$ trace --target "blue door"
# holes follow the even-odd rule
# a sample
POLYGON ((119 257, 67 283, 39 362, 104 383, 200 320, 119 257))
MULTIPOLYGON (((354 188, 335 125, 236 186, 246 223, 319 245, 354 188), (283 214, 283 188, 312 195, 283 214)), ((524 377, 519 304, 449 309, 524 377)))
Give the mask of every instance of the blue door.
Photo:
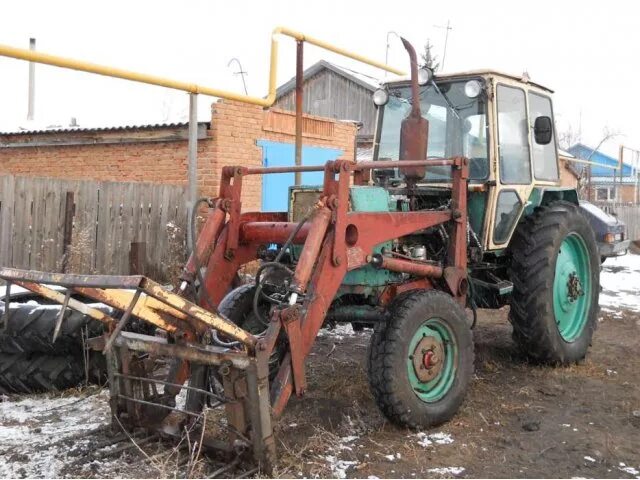
MULTIPOLYGON (((262 211, 269 211, 286 212, 288 208, 288 188, 294 184, 294 173, 262 175, 262 211)), ((295 162, 295 144, 258 140, 257 145, 263 148, 263 163, 264 167, 287 166, 293 166, 295 162)), ((302 155, 303 165, 322 165, 328 161, 337 159, 343 154, 343 150, 321 147, 303 146, 302 155)), ((302 172, 302 185, 322 185, 324 176, 323 172, 302 172)))

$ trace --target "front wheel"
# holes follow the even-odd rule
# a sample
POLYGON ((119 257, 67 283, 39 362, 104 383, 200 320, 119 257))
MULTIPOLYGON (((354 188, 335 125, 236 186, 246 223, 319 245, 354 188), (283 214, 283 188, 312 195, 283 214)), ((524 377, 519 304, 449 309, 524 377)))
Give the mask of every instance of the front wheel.
POLYGON ((514 339, 524 352, 534 359, 551 364, 570 364, 582 360, 585 356, 597 324, 599 285, 600 259, 594 234, 589 224, 576 205, 560 201, 538 209, 522 223, 517 228, 509 248, 511 255, 510 277, 514 285, 510 313, 514 339))
POLYGON ((398 425, 415 429, 433 426, 447 421, 456 413, 464 398, 473 373, 474 352, 472 336, 464 309, 448 294, 434 290, 424 291, 413 291, 398 298, 389 309, 387 323, 377 327, 372 337, 368 357, 368 373, 371 390, 378 405, 387 418, 398 425))

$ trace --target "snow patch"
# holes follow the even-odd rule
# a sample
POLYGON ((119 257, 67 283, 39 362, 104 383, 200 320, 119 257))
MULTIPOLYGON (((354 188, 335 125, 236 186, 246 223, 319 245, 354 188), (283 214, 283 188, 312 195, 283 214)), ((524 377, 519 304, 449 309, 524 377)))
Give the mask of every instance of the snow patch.
POLYGON ((424 447, 430 446, 434 444, 442 445, 446 444, 450 444, 454 442, 453 438, 448 433, 439 432, 431 434, 427 434, 423 432, 420 432, 414 435, 418 438, 418 444, 424 447))
POLYGON ((358 461, 348 461, 339 459, 334 455, 329 455, 325 457, 325 458, 328 463, 331 470, 335 477, 341 479, 346 479, 346 473, 349 468, 358 464, 358 461))
POLYGON ((344 324, 336 324, 332 329, 325 328, 321 329, 318 333, 318 337, 329 337, 333 338, 337 340, 341 340, 345 337, 352 337, 357 335, 350 323, 346 323, 344 324))
POLYGON ((621 462, 619 464, 618 470, 634 476, 637 478, 635 479, 640 479, 640 470, 637 469, 631 466, 627 466, 625 463, 621 462))
POLYGON ((465 471, 465 467, 439 467, 437 468, 433 468, 426 470, 430 473, 434 473, 435 474, 451 476, 452 475, 459 475, 465 471))
POLYGON ((63 467, 71 454, 77 449, 89 446, 90 439, 82 439, 82 434, 107 424, 109 419, 108 392, 104 390, 98 394, 87 397, 75 396, 61 397, 43 396, 22 398, 15 400, 3 400, 0 404, 0 478, 33 477, 54 478, 59 477, 63 467), (71 448, 62 444, 63 440, 76 437, 71 448))
POLYGON ((626 255, 607 259, 603 266, 600 276, 600 281, 602 288, 600 295, 600 304, 605 310, 617 312, 622 308, 640 312, 640 295, 637 294, 640 287, 640 255, 635 255, 630 253, 626 255))

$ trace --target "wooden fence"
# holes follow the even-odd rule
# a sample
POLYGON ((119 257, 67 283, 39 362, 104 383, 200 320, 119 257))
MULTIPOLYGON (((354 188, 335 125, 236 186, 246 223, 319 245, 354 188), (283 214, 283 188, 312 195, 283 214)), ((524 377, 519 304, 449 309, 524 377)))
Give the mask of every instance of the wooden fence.
POLYGON ((640 205, 607 203, 603 202, 598 202, 597 206, 607 212, 615 215, 627 225, 627 237, 635 241, 640 240, 640 205))
POLYGON ((130 274, 132 261, 147 274, 163 282, 174 276, 174 271, 184 259, 184 246, 187 217, 185 207, 185 188, 180 186, 143 183, 105 182, 64 180, 49 178, 7 176, 0 176, 0 265, 43 271, 112 274, 130 274))

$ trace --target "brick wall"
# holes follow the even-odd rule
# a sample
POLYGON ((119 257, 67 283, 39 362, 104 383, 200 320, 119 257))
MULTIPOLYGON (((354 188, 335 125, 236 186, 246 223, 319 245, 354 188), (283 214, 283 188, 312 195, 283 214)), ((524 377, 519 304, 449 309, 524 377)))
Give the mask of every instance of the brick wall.
MULTIPOLYGON (((294 143, 294 115, 288 111, 276 109, 264 110, 260 107, 248 105, 239 102, 221 101, 212 106, 212 133, 214 140, 213 152, 216 172, 223 166, 238 164, 249 166, 262 166, 262 149, 255 142, 260 139, 277 142, 294 143)), ((309 146, 336 148, 343 150, 343 159, 353 159, 356 128, 352 122, 341 122, 321 117, 304 115, 303 144, 309 146)), ((243 210, 256 210, 260 208, 261 200, 261 176, 250 176, 243 179, 243 210)), ((203 184, 205 192, 217 192, 219 175, 205 174, 203 184)))
MULTIPOLYGON (((187 142, 183 140, 155 142, 132 142, 141 131, 128 130, 117 134, 128 143, 117 143, 90 145, 42 146, 22 146, 14 148, 0 148, 0 174, 29 175, 47 177, 120 181, 140 181, 184 185, 187 181, 187 142)), ((267 110, 240 102, 220 101, 213 104, 211 127, 206 136, 198 141, 198 182, 200 195, 217 195, 220 169, 226 165, 260 166, 262 162, 262 149, 255 144, 259 140, 293 143, 292 113, 279 110, 267 110)), ((344 158, 352 159, 356 128, 354 124, 305 115, 304 145, 337 148, 344 151, 344 158)), ((48 132, 33 134, 25 140, 25 135, 1 135, 1 143, 24 142, 62 141, 69 143, 85 134, 77 132, 48 132)), ((259 175, 245 178, 243 189, 243 210, 255 210, 261 207, 261 183, 259 175)))

